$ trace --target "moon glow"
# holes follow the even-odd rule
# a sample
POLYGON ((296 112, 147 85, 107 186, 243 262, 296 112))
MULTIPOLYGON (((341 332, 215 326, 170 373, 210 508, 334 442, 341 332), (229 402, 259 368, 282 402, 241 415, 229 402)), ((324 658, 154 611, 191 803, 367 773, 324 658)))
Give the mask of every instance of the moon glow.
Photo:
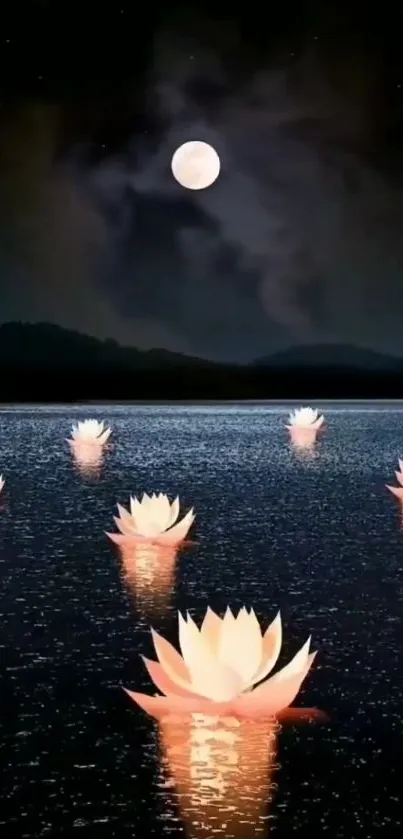
POLYGON ((171 165, 172 172, 174 177, 179 184, 185 188, 192 190, 199 190, 204 189, 212 185, 218 177, 220 172, 220 159, 217 153, 213 147, 202 141, 189 141, 177 148, 172 158, 171 165))

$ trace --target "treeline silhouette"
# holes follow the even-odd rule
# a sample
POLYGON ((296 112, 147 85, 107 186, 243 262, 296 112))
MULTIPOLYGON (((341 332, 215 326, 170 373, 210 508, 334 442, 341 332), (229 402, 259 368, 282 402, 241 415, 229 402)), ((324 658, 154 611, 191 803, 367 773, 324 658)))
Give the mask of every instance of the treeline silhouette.
POLYGON ((346 348, 342 348, 343 364, 337 362, 340 351, 327 363, 323 364, 323 348, 311 348, 305 366, 303 352, 294 350, 285 355, 261 359, 250 365, 225 365, 162 350, 142 351, 121 346, 112 339, 104 341, 50 324, 7 323, 0 326, 0 342, 1 402, 53 402, 97 400, 230 400, 343 398, 358 399, 400 398, 403 390, 403 362, 369 352, 359 351, 359 363, 354 356, 354 348, 350 353, 353 362, 350 366, 345 362, 346 348))

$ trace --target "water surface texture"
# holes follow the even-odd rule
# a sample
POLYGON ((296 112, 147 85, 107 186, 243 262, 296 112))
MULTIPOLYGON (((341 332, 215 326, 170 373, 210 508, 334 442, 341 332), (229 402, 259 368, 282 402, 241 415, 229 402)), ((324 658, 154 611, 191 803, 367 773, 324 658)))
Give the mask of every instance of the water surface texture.
POLYGON ((401 834, 399 765, 402 751, 403 539, 397 502, 384 487, 393 482, 398 456, 403 457, 403 409, 395 406, 324 406, 327 427, 312 453, 291 451, 284 426, 289 406, 131 406, 0 408, 0 469, 7 481, 0 499, 1 722, 3 797, 0 819, 5 837, 180 837, 269 836, 278 839, 309 830, 311 836, 370 838, 401 834), (310 634, 319 654, 298 701, 300 705, 321 707, 330 716, 327 725, 285 726, 277 732, 258 722, 248 731, 203 718, 158 726, 125 696, 120 685, 153 693, 139 654, 152 655, 149 623, 176 644, 176 610, 187 610, 199 620, 208 605, 219 611, 251 605, 267 626, 281 607, 284 624, 284 662, 310 634), (145 491, 179 494, 184 511, 194 505, 197 517, 191 536, 197 542, 169 559, 162 573, 154 569, 152 552, 140 558, 135 573, 126 567, 104 531, 114 530, 115 505, 145 491), (102 463, 80 472, 65 441, 73 421, 92 416, 105 419, 113 428, 112 443, 102 463))

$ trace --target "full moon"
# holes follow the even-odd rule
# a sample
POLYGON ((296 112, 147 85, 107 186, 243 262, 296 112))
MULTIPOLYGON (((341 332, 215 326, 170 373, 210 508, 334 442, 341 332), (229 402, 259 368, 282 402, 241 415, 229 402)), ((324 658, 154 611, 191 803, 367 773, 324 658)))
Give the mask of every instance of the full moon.
POLYGON ((220 159, 214 148, 207 143, 200 141, 189 141, 180 146, 175 152, 172 158, 171 165, 173 176, 180 185, 191 190, 199 190, 204 189, 212 185, 216 180, 220 172, 220 159))

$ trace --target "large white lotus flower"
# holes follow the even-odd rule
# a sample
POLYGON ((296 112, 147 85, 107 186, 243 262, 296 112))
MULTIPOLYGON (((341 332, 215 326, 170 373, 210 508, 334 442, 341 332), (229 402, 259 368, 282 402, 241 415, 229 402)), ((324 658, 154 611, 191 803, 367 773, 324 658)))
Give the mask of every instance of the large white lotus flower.
POLYGON ((163 493, 148 495, 145 492, 140 502, 136 497, 130 497, 130 512, 117 503, 119 517, 113 518, 121 534, 107 534, 114 542, 121 545, 130 542, 151 542, 159 545, 172 546, 177 545, 185 539, 191 526, 196 518, 192 508, 178 523, 177 521, 180 510, 180 502, 178 496, 171 504, 167 495, 163 493))
POLYGON ((5 480, 1 474, 0 476, 0 493, 3 489, 5 484, 5 480))
POLYGON ((110 436, 112 430, 108 427, 105 428, 105 422, 92 419, 81 421, 79 421, 77 425, 73 425, 72 430, 72 436, 69 442, 80 444, 93 444, 102 445, 106 443, 110 436))
POLYGON ((297 426, 301 428, 318 429, 321 427, 324 421, 324 416, 319 414, 319 410, 308 407, 302 407, 304 408, 297 409, 289 414, 289 423, 288 427, 293 426, 297 426))
POLYGON ((403 461, 399 459, 398 461, 399 465, 399 470, 395 471, 396 478, 399 484, 398 488, 390 485, 386 485, 390 492, 396 496, 399 500, 403 502, 403 461))
POLYGON ((223 620, 208 607, 200 630, 188 613, 186 621, 179 612, 179 639, 181 655, 159 634, 151 630, 158 661, 143 660, 153 683, 165 696, 151 696, 126 690, 131 699, 147 712, 155 715, 197 713, 242 717, 276 716, 294 701, 317 653, 309 653, 310 637, 289 663, 274 675, 267 679, 278 659, 282 642, 282 629, 280 612, 263 635, 255 612, 242 607, 236 618, 228 607, 223 620))

